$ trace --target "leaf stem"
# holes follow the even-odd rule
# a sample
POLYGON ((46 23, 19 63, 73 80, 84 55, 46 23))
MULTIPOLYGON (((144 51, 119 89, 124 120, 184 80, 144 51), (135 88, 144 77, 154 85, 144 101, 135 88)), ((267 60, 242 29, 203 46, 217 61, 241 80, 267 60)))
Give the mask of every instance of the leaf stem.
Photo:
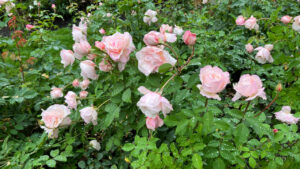
POLYGON ((109 99, 105 101, 97 107, 96 106, 96 110, 97 110, 101 107, 106 103, 111 100, 109 99))
POLYGON ((251 102, 251 100, 249 100, 246 107, 244 111, 244 115, 246 113, 251 102))

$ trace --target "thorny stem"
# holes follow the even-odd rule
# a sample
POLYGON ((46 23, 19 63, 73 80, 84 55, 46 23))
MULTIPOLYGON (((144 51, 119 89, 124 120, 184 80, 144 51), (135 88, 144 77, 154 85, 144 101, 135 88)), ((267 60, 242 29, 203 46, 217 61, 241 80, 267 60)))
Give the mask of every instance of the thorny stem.
POLYGON ((109 99, 105 101, 96 108, 97 111, 101 106, 102 106, 109 101, 111 100, 109 99))
POLYGON ((278 98, 279 92, 277 92, 275 98, 264 108, 261 112, 254 116, 255 117, 257 117, 271 106, 276 100, 278 98))

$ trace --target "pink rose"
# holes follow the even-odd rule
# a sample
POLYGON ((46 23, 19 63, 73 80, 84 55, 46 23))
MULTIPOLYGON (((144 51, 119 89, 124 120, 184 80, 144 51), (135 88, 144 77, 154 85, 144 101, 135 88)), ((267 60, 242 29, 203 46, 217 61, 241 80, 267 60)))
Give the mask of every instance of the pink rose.
POLYGON ((107 13, 106 15, 107 17, 111 17, 113 15, 111 13, 107 13))
POLYGON ((68 117, 67 116, 72 113, 70 111, 66 106, 62 105, 56 104, 49 107, 48 108, 48 109, 43 111, 41 115, 42 117, 42 121, 43 121, 45 126, 40 126, 49 134, 47 135, 51 138, 57 138, 58 136, 58 127, 61 127, 72 124, 71 123, 71 119, 68 117))
POLYGON ((281 22, 285 24, 291 23, 290 22, 292 19, 293 18, 287 15, 285 17, 284 15, 281 19, 281 22))
POLYGON ((272 57, 270 52, 273 48, 273 45, 268 44, 268 45, 263 46, 265 47, 259 47, 254 49, 258 51, 255 57, 255 58, 259 63, 264 64, 267 62, 272 63, 274 61, 272 57))
POLYGON ((174 32, 175 34, 181 36, 183 33, 183 29, 180 27, 175 25, 174 32))
POLYGON ((208 2, 208 0, 203 0, 202 3, 203 4, 209 3, 208 2))
POLYGON ((83 119, 85 123, 90 124, 88 123, 93 123, 93 125, 97 125, 97 118, 98 114, 94 108, 92 107, 87 107, 80 110, 80 115, 82 119, 83 119))
POLYGON ((52 3, 51 8, 55 9, 57 7, 55 6, 57 5, 53 4, 52 3))
POLYGON ((183 40, 185 44, 190 45, 194 45, 196 42, 196 34, 195 34, 188 30, 188 31, 185 32, 183 36, 183 40))
POLYGON ((37 6, 40 7, 41 5, 41 3, 39 2, 37 2, 37 6))
POLYGON ((77 96, 74 92, 70 91, 69 91, 65 97, 65 103, 67 103, 69 108, 72 109, 76 109, 77 107, 77 103, 76 98, 77 96))
POLYGON ((161 110, 163 112, 164 116, 165 116, 173 110, 172 106, 168 100, 159 93, 157 92, 153 92, 149 90, 142 86, 138 88, 138 89, 140 93, 144 94, 145 95, 141 97, 137 104, 137 105, 141 110, 147 117, 155 118, 161 110))
POLYGON ((173 31, 173 27, 168 25, 169 24, 162 24, 160 28, 160 32, 163 33, 167 33, 165 32, 172 33, 173 31))
POLYGON ((158 20, 156 16, 157 14, 157 12, 152 10, 148 9, 144 15, 146 16, 143 17, 143 21, 149 25, 151 25, 151 23, 154 23, 158 21, 156 20, 158 20))
POLYGON ((146 45, 150 45, 154 46, 159 44, 160 43, 164 41, 164 36, 159 32, 152 31, 148 33, 144 36, 143 42, 144 41, 146 45))
POLYGON ((246 45, 245 46, 246 50, 248 53, 252 53, 254 49, 252 45, 250 43, 246 45))
POLYGON ((136 53, 136 57, 138 61, 138 69, 147 76, 151 73, 156 72, 158 72, 158 68, 163 64, 166 63, 170 63, 173 67, 176 63, 176 60, 166 51, 157 47, 151 46, 149 46, 142 48, 141 51, 140 51, 136 53))
POLYGON ((113 61, 118 62, 118 67, 120 71, 123 71, 127 62, 129 61, 129 56, 132 51, 135 50, 135 47, 132 41, 132 39, 131 35, 127 32, 126 32, 123 34, 122 34, 118 32, 110 36, 104 36, 103 38, 103 42, 105 45, 105 49, 113 61))
POLYGON ((63 95, 62 88, 59 88, 53 87, 50 93, 51 97, 51 98, 55 99, 58 98, 63 97, 63 95))
POLYGON ((236 21, 236 25, 237 25, 241 26, 245 24, 245 18, 244 17, 240 15, 240 16, 237 17, 236 21))
POLYGON ((99 6, 102 6, 104 4, 101 2, 99 2, 99 6))
POLYGON ((91 60, 95 59, 97 55, 95 54, 88 54, 87 58, 90 60, 91 60))
POLYGON ((80 43, 76 43, 73 45, 73 49, 75 53, 75 57, 80 60, 81 60, 83 56, 87 56, 89 54, 91 47, 89 43, 88 42, 88 41, 81 40, 80 43))
POLYGON ((281 121, 282 122, 289 124, 296 124, 299 120, 299 118, 295 118, 290 112, 291 112, 291 107, 289 106, 283 106, 281 111, 275 113, 276 119, 281 121))
POLYGON ((30 31, 30 30, 34 28, 34 26, 30 24, 27 24, 26 27, 26 29, 30 31))
POLYGON ((99 31, 100 34, 105 34, 106 32, 102 27, 99 31))
POLYGON ((82 90, 86 90, 88 87, 90 83, 91 82, 87 79, 84 79, 81 83, 80 81, 80 86, 82 90))
POLYGON ((273 133, 276 134, 278 131, 278 129, 273 129, 273 133))
POLYGON ((80 94, 79 94, 81 99, 83 99, 87 97, 88 93, 87 91, 81 91, 80 94))
POLYGON ((112 70, 112 65, 108 60, 102 59, 102 60, 99 64, 99 69, 104 72, 108 72, 112 70))
POLYGON ((236 91, 236 93, 234 97, 233 96, 232 101, 235 101, 241 98, 242 96, 247 97, 246 101, 252 100, 259 96, 265 100, 266 100, 266 96, 262 83, 260 79, 257 75, 253 75, 245 74, 240 77, 240 79, 238 83, 233 85, 233 87, 236 91))
POLYGON ((252 30, 253 29, 258 30, 259 29, 259 25, 256 23, 257 21, 255 17, 252 16, 244 22, 246 23, 244 24, 247 29, 252 30))
POLYGON ((202 84, 201 85, 199 84, 196 86, 199 88, 200 92, 200 94, 208 98, 212 98, 214 99, 221 100, 221 99, 217 93, 218 93, 225 89, 226 85, 230 83, 230 77, 228 72, 224 72, 218 67, 217 66, 213 67, 209 65, 200 69, 200 72, 199 77, 202 84))
POLYGON ((75 42, 76 43, 80 43, 80 41, 87 41, 87 22, 82 18, 78 26, 74 25, 73 24, 72 33, 73 39, 75 42))
POLYGON ((147 117, 146 120, 146 125, 148 129, 155 131, 156 128, 161 127, 164 123, 162 119, 157 115, 155 118, 147 117))
POLYGON ((101 50, 105 50, 105 44, 102 42, 96 41, 95 44, 96 47, 101 50))
POLYGON ((295 16, 294 21, 292 25, 292 28, 299 33, 300 33, 300 15, 296 17, 295 16))
POLYGON ((73 87, 79 87, 79 81, 80 80, 76 79, 72 82, 73 87))
POLYGON ((82 61, 80 64, 81 72, 81 76, 85 79, 89 79, 87 78, 94 80, 98 79, 98 75, 96 73, 95 68, 96 64, 93 62, 89 60, 84 60, 86 61, 82 61))
POLYGON ((72 65, 74 63, 75 59, 73 51, 69 50, 67 50, 63 49, 63 51, 62 49, 60 53, 61 59, 61 63, 64 64, 64 68, 69 65, 71 64, 72 65))

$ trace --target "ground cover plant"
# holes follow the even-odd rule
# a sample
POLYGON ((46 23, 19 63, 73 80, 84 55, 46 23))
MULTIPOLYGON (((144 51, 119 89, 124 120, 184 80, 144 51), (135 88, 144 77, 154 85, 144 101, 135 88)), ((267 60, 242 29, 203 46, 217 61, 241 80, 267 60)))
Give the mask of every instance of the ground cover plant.
POLYGON ((24 1, 0 0, 0 26, 1 30, 0 43, 1 56, 0 69, 0 144, 0 168, 8 168, 178 168, 211 168, 215 169, 238 168, 294 169, 299 168, 300 160, 299 125, 300 73, 300 3, 296 0, 221 0, 158 1, 142 0, 64 1, 24 1))

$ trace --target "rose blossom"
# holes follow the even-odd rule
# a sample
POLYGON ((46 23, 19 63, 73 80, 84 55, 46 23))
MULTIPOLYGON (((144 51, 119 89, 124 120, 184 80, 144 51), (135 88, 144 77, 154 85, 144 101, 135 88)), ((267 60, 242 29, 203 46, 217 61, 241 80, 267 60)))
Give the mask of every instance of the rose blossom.
POLYGON ((67 103, 69 108, 72 109, 76 109, 77 107, 77 103, 76 99, 77 95, 73 92, 72 91, 68 91, 67 95, 65 97, 65 103, 67 103))
POLYGON ((190 45, 194 45, 196 42, 196 34, 195 34, 188 30, 188 31, 185 32, 183 36, 183 40, 185 44, 190 45))
POLYGON ((79 81, 80 80, 76 79, 72 82, 73 87, 79 87, 79 81))
POLYGON ((136 57, 138 61, 138 69, 147 76, 151 73, 154 72, 158 72, 158 68, 163 64, 165 63, 169 63, 173 66, 175 65, 176 61, 168 52, 164 50, 154 46, 149 46, 142 48, 141 51, 140 51, 136 53, 136 57))
POLYGON ((277 133, 278 131, 278 129, 273 129, 273 133, 277 133))
POLYGON ((107 13, 106 15, 107 17, 111 17, 113 15, 111 13, 107 13))
POLYGON ((80 21, 78 26, 74 25, 73 25, 72 29, 72 33, 73 39, 75 42, 76 43, 80 43, 81 40, 86 41, 87 41, 87 24, 84 20, 84 18, 81 18, 81 21, 80 21))
POLYGON ((235 22, 237 23, 235 24, 241 26, 245 24, 245 18, 241 15, 239 16, 238 16, 235 22))
POLYGON ((107 60, 103 59, 99 64, 99 69, 104 72, 108 72, 112 70, 112 66, 110 62, 107 60))
POLYGON ((164 37, 160 32, 152 31, 150 32, 145 35, 144 34, 144 38, 143 40, 146 45, 150 45, 154 46, 159 44, 160 43, 164 41, 164 37))
POLYGON ((100 143, 98 142, 96 141, 98 140, 91 140, 89 143, 92 147, 98 151, 101 149, 100 143))
POLYGON ((88 124, 92 122, 94 124, 92 125, 97 125, 97 118, 98 114, 94 108, 92 107, 87 107, 80 110, 80 114, 81 118, 85 121, 84 122, 88 124))
POLYGON ((246 101, 252 100, 256 98, 258 96, 265 100, 266 100, 266 95, 264 91, 263 85, 260 79, 257 75, 252 75, 246 74, 241 76, 239 81, 238 83, 233 85, 233 87, 236 91, 236 93, 235 95, 232 99, 232 101, 235 101, 242 97, 242 96, 247 97, 246 101))
POLYGON ((208 2, 208 0, 203 0, 202 3, 203 4, 209 3, 208 2))
POLYGON ((173 27, 168 25, 169 24, 162 24, 160 28, 160 32, 163 33, 167 32, 172 33, 173 31, 173 27))
POLYGON ((246 50, 248 53, 252 53, 254 49, 252 45, 250 43, 246 45, 245 46, 246 50))
POLYGON ((61 63, 64 64, 64 68, 71 64, 72 65, 74 63, 75 59, 73 51, 69 50, 67 50, 63 49, 63 51, 62 49, 60 53, 61 59, 61 63))
POLYGON ((287 15, 286 15, 282 17, 281 20, 282 23, 286 24, 290 23, 290 22, 292 19, 293 18, 287 15))
POLYGON ((164 116, 165 116, 173 110, 172 106, 168 100, 159 93, 157 92, 153 92, 147 89, 143 86, 142 86, 138 88, 138 91, 143 94, 145 95, 141 97, 137 104, 137 105, 141 110, 147 117, 155 118, 161 110, 163 112, 164 116))
POLYGON ((126 32, 123 34, 116 32, 116 33, 110 36, 104 36, 102 41, 105 45, 105 49, 108 54, 111 58, 113 60, 116 62, 118 62, 118 67, 120 71, 123 71, 127 62, 129 61, 129 56, 132 51, 135 50, 135 47, 132 41, 132 39, 131 35, 127 32, 126 32))
POLYGON ((156 16, 157 14, 157 12, 149 9, 146 11, 144 18, 143 16, 143 21, 149 25, 152 23, 158 22, 156 21, 158 20, 156 16))
POLYGON ((75 53, 75 57, 80 60, 83 58, 81 57, 88 55, 90 51, 91 47, 88 41, 82 40, 81 39, 80 43, 76 43, 73 45, 73 49, 75 53))
POLYGON ((88 87, 90 83, 91 82, 87 79, 84 79, 81 83, 80 81, 80 86, 82 90, 86 90, 88 87))
POLYGON ((275 113, 276 119, 281 121, 282 122, 289 124, 296 124, 298 122, 299 118, 295 118, 290 112, 291 112, 291 107, 289 106, 283 106, 281 111, 275 113))
POLYGON ((148 129, 155 131, 156 128, 161 127, 164 123, 162 119, 157 115, 155 118, 147 117, 146 120, 146 125, 148 129))
POLYGON ((259 29, 259 25, 255 22, 257 21, 255 17, 252 16, 244 22, 246 23, 244 24, 247 29, 252 30, 253 29, 258 30, 259 29))
POLYGON ((53 4, 52 3, 51 8, 55 9, 57 7, 55 6, 57 5, 53 4))
POLYGON ((180 27, 175 25, 174 31, 173 32, 178 35, 181 36, 183 33, 183 29, 180 27))
POLYGON ((294 21, 292 25, 292 28, 299 33, 300 33, 300 15, 296 17, 295 16, 294 21))
POLYGON ((30 24, 27 24, 26 27, 27 30, 29 31, 34 28, 34 26, 30 24))
POLYGON ((94 80, 98 79, 98 75, 96 73, 95 68, 96 64, 93 62, 89 60, 84 60, 86 61, 82 61, 80 64, 81 72, 81 76, 85 79, 89 79, 87 78, 94 80))
POLYGON ((11 2, 9 2, 7 3, 6 4, 5 8, 7 13, 10 13, 7 15, 11 16, 13 14, 9 12, 15 7, 15 4, 11 2))
POLYGON ((95 54, 90 53, 91 54, 88 54, 87 58, 89 59, 87 60, 92 60, 96 58, 97 55, 95 54))
POLYGON ((88 93, 87 91, 81 91, 80 94, 79 94, 81 99, 83 99, 87 97, 88 93))
POLYGON ((106 33, 104 29, 102 27, 99 31, 100 34, 105 34, 106 33))
POLYGON ((63 97, 63 95, 62 88, 59 88, 53 87, 50 93, 51 97, 51 98, 55 99, 58 98, 63 97))
POLYGON ((95 45, 96 47, 101 50, 105 50, 105 44, 103 42, 97 41, 96 40, 95 45))
POLYGON ((42 118, 42 122, 43 120, 45 126, 40 126, 48 133, 48 137, 53 138, 57 138, 58 136, 58 127, 62 127, 65 126, 70 125, 71 121, 72 120, 68 117, 67 116, 72 113, 70 111, 66 106, 62 105, 56 104, 47 108, 47 110, 43 110, 42 115, 41 113, 42 118))
POLYGON ((274 61, 272 57, 270 52, 273 48, 273 45, 268 44, 268 45, 263 46, 265 47, 259 47, 254 49, 258 51, 255 57, 255 58, 259 63, 264 64, 268 61, 270 63, 272 63, 274 61))
POLYGON ((200 69, 200 72, 199 77, 201 82, 201 86, 199 83, 197 86, 199 88, 200 92, 200 94, 208 98, 212 98, 214 99, 221 100, 221 99, 217 93, 218 93, 225 89, 226 85, 230 83, 230 79, 229 74, 228 72, 224 72, 218 67, 217 66, 213 67, 209 65, 206 66, 200 69))

